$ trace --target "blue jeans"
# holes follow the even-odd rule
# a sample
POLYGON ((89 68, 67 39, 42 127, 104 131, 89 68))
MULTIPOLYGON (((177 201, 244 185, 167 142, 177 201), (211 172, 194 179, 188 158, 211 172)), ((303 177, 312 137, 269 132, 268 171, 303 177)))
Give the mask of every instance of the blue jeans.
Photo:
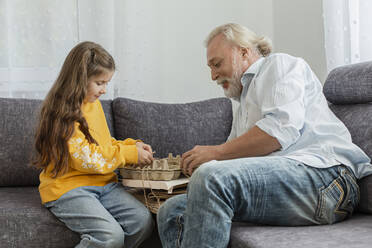
POLYGON ((229 240, 232 221, 237 221, 271 225, 281 225, 292 226, 335 223, 342 220, 351 215, 359 200, 359 188, 352 172, 342 165, 324 169, 314 168, 293 160, 281 157, 258 157, 219 161, 213 161, 203 164, 193 173, 188 186, 187 194, 176 196, 169 199, 160 207, 157 217, 158 228, 162 243, 164 248, 185 247, 189 248, 198 247, 227 247, 229 240))
POLYGON ((80 234, 81 238, 80 242, 76 247, 80 248, 87 247, 105 247, 116 248, 128 247, 130 248, 139 246, 142 241, 151 235, 153 228, 153 220, 151 215, 145 206, 130 194, 118 183, 111 183, 105 186, 85 186, 74 189, 66 193, 56 200, 45 204, 46 207, 71 230, 80 234))

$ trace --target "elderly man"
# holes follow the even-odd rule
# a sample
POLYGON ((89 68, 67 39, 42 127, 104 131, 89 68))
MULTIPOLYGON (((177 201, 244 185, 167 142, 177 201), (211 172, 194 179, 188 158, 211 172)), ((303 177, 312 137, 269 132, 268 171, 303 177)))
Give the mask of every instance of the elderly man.
POLYGON ((356 179, 372 173, 371 161, 362 150, 352 143, 349 132, 340 120, 330 111, 322 91, 322 85, 304 60, 284 54, 271 54, 271 47, 269 42, 241 25, 235 24, 227 24, 214 29, 206 39, 208 65, 211 70, 211 78, 223 88, 226 96, 237 100, 240 104, 233 122, 231 133, 226 143, 215 146, 197 146, 182 155, 182 169, 191 176, 187 194, 174 197, 165 202, 158 212, 159 233, 164 247, 224 247, 228 245, 231 225, 232 221, 242 221, 261 224, 297 226, 297 225, 329 224, 341 221, 351 215, 359 200, 359 190, 356 179))

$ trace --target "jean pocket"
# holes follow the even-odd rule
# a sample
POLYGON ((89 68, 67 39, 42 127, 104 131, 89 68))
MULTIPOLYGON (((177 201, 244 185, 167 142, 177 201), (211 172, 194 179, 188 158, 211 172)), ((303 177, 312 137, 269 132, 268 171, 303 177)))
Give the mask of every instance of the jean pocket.
POLYGON ((342 167, 340 170, 340 176, 331 182, 331 184, 326 187, 320 188, 319 193, 318 204, 315 219, 321 224, 330 224, 338 222, 343 220, 350 216, 353 212, 358 203, 359 199, 359 188, 356 182, 355 178, 346 168, 342 167))
POLYGON ((342 176, 346 183, 347 194, 346 196, 347 202, 341 205, 341 209, 346 209, 352 214, 354 210, 359 203, 360 197, 360 190, 355 177, 353 173, 346 169, 342 172, 342 176))

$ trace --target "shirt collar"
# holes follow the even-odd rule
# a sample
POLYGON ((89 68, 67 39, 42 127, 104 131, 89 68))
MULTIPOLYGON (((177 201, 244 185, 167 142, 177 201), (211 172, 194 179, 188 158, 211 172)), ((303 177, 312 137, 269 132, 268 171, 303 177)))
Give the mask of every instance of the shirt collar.
POLYGON ((260 69, 262 64, 264 61, 264 57, 262 57, 257 60, 251 65, 248 68, 243 74, 242 79, 241 77, 241 82, 243 86, 243 87, 248 86, 249 86, 254 75, 258 73, 260 69))
POLYGON ((232 98, 235 100, 239 102, 241 102, 241 99, 244 98, 251 83, 254 77, 259 71, 263 62, 264 62, 264 57, 262 57, 257 60, 251 65, 249 67, 243 74, 243 75, 240 81, 243 87, 242 92, 242 94, 238 97, 232 98))

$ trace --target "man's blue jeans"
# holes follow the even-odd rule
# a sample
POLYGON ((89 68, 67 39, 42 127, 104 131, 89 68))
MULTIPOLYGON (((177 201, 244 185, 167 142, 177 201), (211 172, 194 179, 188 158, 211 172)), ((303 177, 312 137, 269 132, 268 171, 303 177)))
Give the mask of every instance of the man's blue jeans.
POLYGON ((128 248, 138 247, 143 240, 150 236, 153 228, 153 221, 150 213, 145 206, 125 190, 124 187, 116 183, 112 183, 105 186, 86 186, 77 188, 70 191, 61 196, 58 200, 46 203, 45 206, 71 230, 81 235, 81 241, 76 247, 82 248, 85 247, 106 247, 115 248, 130 247, 128 248))
POLYGON ((311 167, 290 159, 279 157, 258 157, 219 161, 213 161, 203 164, 193 173, 188 186, 187 194, 172 197, 163 204, 159 210, 157 217, 159 232, 163 247, 168 248, 181 247, 185 248, 202 247, 227 247, 229 240, 232 221, 237 221, 261 224, 291 226, 335 223, 344 219, 352 213, 359 200, 359 188, 353 173, 343 165, 322 169, 311 167))

